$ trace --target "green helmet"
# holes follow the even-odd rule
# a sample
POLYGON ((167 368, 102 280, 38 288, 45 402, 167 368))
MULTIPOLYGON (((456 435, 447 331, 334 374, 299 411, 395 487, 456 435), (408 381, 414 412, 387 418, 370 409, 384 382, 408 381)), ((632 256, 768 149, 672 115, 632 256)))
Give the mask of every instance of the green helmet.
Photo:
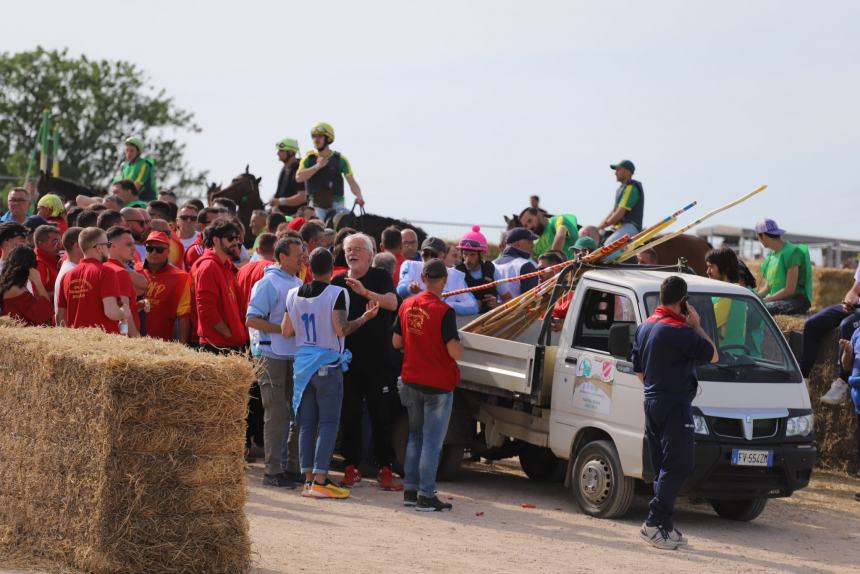
POLYGON ((324 135, 332 142, 335 140, 335 133, 333 127, 329 124, 324 122, 320 122, 313 127, 311 131, 311 136, 324 135))
POLYGON ((297 140, 290 138, 284 138, 276 144, 276 151, 292 151, 299 154, 299 146, 297 140))
POLYGON ((131 145, 137 148, 139 153, 142 153, 144 145, 142 138, 135 136, 130 136, 124 140, 124 145, 131 145))

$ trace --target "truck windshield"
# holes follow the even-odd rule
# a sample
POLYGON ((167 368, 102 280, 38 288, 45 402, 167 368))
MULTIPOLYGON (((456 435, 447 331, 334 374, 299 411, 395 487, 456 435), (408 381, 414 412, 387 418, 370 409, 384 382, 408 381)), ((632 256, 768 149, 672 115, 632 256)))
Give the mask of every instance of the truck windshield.
MULTIPOLYGON (((689 303, 695 307, 701 318, 702 326, 719 348, 719 359, 717 363, 698 366, 698 379, 706 381, 755 382, 798 382, 802 379, 785 340, 760 300, 752 295, 689 293, 689 303)), ((659 303, 659 294, 650 292, 644 299, 647 311, 651 314, 659 303)))

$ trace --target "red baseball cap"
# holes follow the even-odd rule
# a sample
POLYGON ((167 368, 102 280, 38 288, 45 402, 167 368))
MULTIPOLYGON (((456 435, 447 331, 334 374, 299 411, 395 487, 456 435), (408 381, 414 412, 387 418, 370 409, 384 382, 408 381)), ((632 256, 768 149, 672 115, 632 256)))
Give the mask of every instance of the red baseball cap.
POLYGON ((291 220, 288 224, 288 228, 295 231, 299 231, 301 228, 307 221, 305 218, 299 217, 291 220))
POLYGON ((170 243, 168 237, 165 232, 159 231, 152 231, 146 239, 145 243, 160 243, 169 247, 170 243))

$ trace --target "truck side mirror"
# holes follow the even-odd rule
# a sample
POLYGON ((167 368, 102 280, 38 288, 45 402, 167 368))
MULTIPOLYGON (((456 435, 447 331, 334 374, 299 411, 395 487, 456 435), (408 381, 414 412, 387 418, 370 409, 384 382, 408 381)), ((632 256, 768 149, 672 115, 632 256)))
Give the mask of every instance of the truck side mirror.
POLYGON ((609 351, 612 356, 621 358, 628 360, 632 347, 632 343, 635 327, 635 323, 619 322, 612 325, 609 330, 609 339, 608 343, 609 351))

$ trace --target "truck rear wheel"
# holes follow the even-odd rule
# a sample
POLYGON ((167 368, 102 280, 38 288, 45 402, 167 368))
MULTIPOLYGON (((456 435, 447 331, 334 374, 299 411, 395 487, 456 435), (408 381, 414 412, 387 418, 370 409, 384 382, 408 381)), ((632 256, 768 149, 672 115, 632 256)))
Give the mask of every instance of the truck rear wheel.
POLYGON ((635 479, 624 476, 617 452, 613 444, 606 440, 597 440, 587 444, 579 451, 572 466, 570 483, 574 499, 583 512, 591 516, 601 518, 616 518, 624 515, 632 503, 635 485, 635 479))
POLYGON ((563 480, 565 468, 564 462, 555 456, 550 449, 529 444, 525 444, 520 451, 519 456, 520 466, 529 479, 536 481, 551 481, 555 482, 563 480))
POLYGON ((708 500, 713 508, 720 517, 725 519, 739 521, 752 521, 762 513, 766 506, 768 498, 753 498, 755 499, 733 500, 708 500))
MULTIPOLYGON (((444 444, 440 456, 439 465, 437 471, 437 480, 444 481, 451 481, 457 479, 464 457, 465 445, 444 444)), ((404 476, 403 468, 408 440, 409 430, 408 416, 404 413, 395 420, 392 440, 396 458, 395 469, 400 475, 404 476)))
POLYGON ((465 449, 464 445, 447 444, 442 447, 439 464, 437 471, 437 480, 442 481, 452 481, 457 480, 464 459, 465 449))

